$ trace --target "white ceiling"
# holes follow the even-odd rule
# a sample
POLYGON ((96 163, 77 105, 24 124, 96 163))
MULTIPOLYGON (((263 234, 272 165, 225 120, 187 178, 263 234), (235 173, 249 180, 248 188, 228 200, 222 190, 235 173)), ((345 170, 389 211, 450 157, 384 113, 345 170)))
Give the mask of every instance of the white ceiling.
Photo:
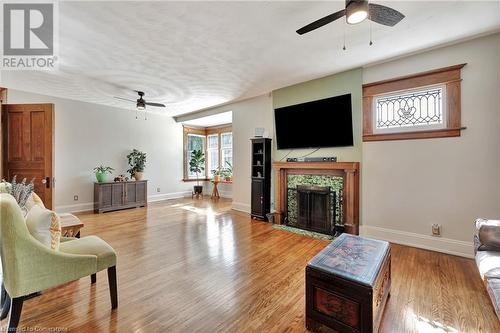
POLYGON ((181 122, 184 124, 199 127, 211 127, 220 125, 231 124, 232 122, 232 111, 223 112, 215 114, 194 119, 181 122))
POLYGON ((364 22, 355 26, 346 26, 347 51, 342 50, 344 21, 340 20, 303 36, 296 35, 295 30, 310 22, 344 7, 344 1, 314 2, 309 1, 217 2, 60 2, 60 31, 59 72, 3 71, 1 84, 7 87, 67 98, 132 109, 133 104, 116 100, 112 96, 136 98, 131 89, 146 91, 146 100, 166 103, 168 108, 155 110, 173 116, 220 104, 261 94, 285 86, 476 35, 500 30, 500 1, 473 1, 373 1, 380 4, 392 6, 407 17, 393 28, 372 24, 374 46, 368 46, 369 22, 364 22))

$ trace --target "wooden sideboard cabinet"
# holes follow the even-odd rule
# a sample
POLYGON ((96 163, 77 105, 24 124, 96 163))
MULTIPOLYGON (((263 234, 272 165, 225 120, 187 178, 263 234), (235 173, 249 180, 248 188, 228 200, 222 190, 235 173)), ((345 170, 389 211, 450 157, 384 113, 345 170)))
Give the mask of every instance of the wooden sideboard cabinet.
POLYGON ((147 180, 140 181, 114 182, 94 183, 94 213, 100 213, 123 209, 147 206, 147 180))

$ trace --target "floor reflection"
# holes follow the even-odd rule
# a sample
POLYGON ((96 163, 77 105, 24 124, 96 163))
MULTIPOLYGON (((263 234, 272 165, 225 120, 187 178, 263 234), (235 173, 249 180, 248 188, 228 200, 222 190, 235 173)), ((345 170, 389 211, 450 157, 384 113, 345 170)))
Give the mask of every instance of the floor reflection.
POLYGON ((450 326, 448 326, 438 321, 428 319, 428 318, 414 314, 415 313, 411 312, 410 317, 417 330, 417 332, 422 333, 458 333, 458 330, 450 326))

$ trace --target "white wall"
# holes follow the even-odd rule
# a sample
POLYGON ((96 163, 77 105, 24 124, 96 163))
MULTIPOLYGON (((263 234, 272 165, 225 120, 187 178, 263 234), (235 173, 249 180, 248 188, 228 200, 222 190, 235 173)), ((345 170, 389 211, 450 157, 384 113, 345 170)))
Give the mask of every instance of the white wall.
MULTIPOLYGON (((272 100, 271 95, 267 94, 252 99, 237 103, 232 106, 233 116, 233 138, 234 156, 233 203, 233 208, 239 210, 250 212, 251 192, 251 145, 250 138, 254 137, 254 131, 256 127, 264 127, 269 133, 269 137, 273 138, 273 125, 272 100)), ((271 190, 271 200, 273 203, 273 190, 271 190)), ((270 184, 274 185, 274 180, 272 179, 270 184)))
POLYGON ((473 221, 477 217, 500 218, 500 34, 489 36, 365 68, 362 81, 366 83, 467 62, 462 71, 462 125, 467 127, 459 138, 376 142, 363 143, 363 157, 362 170, 363 176, 362 197, 363 201, 362 212, 363 218, 361 230, 363 234, 401 243, 467 256, 472 254, 473 221), (431 237, 431 223, 442 224, 442 238, 431 237))
POLYGON ((145 176, 149 181, 148 194, 150 201, 187 195, 191 192, 192 183, 183 183, 183 157, 182 126, 168 116, 148 115, 148 120, 136 120, 134 112, 122 109, 40 95, 8 89, 8 103, 55 103, 55 208, 59 211, 75 211, 93 209, 93 183, 95 179, 92 169, 101 164, 115 168, 114 175, 125 174, 127 169, 126 156, 131 149, 136 148, 147 153, 145 176), (74 195, 80 196, 78 201, 73 200, 74 195), (161 192, 156 192, 159 186, 161 192))
MULTIPOLYGON (((230 187, 232 187, 233 209, 246 212, 250 212, 251 189, 251 149, 250 138, 254 137, 254 129, 257 127, 263 127, 268 130, 271 138, 273 134, 273 114, 272 99, 269 93, 253 98, 203 111, 195 116, 204 116, 221 112, 232 111, 233 147, 233 185, 224 185, 220 187, 222 196, 227 193, 231 193, 230 187)), ((195 115, 191 115, 178 120, 187 119, 195 115)))

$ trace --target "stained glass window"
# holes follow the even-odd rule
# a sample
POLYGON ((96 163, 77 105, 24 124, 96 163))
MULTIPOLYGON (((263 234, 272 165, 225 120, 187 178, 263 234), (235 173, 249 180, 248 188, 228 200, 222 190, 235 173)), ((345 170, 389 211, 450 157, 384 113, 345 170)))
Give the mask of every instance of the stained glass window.
POLYGON ((374 117, 376 131, 381 131, 394 129, 403 130, 414 130, 444 127, 445 121, 445 109, 443 103, 445 91, 445 86, 434 86, 407 91, 376 96, 374 98, 374 106, 375 110, 374 117))

